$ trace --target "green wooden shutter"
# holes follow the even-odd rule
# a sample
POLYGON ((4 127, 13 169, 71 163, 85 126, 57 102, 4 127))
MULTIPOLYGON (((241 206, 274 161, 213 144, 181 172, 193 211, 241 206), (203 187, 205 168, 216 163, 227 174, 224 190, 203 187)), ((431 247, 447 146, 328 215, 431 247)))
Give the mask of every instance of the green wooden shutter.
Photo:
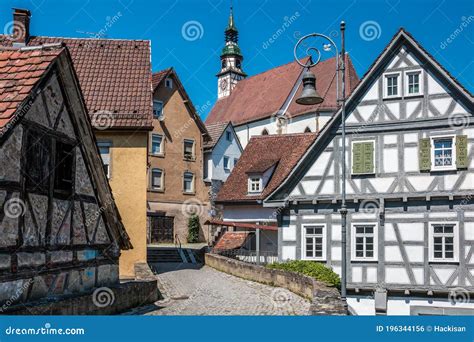
POLYGON ((363 142, 364 148, 364 152, 363 150, 364 155, 363 159, 364 165, 364 173, 374 173, 374 142, 365 142, 364 144, 363 142))
POLYGON ((419 163, 420 171, 430 171, 431 169, 431 143, 430 138, 424 138, 419 140, 419 163))
POLYGON ((467 135, 459 135, 457 136, 456 137, 456 167, 459 168, 467 168, 468 166, 467 145, 468 142, 467 135))
POLYGON ((352 173, 355 174, 363 173, 363 165, 364 167, 363 158, 363 143, 353 143, 352 148, 352 165, 353 165, 352 169, 352 173))

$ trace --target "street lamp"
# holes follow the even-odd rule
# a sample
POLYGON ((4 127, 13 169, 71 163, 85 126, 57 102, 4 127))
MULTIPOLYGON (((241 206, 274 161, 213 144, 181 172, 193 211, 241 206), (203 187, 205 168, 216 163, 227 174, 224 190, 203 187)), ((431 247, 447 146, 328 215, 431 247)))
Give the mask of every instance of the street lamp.
POLYGON ((330 43, 323 46, 324 51, 330 51, 333 46, 336 54, 336 90, 337 102, 341 104, 341 108, 342 152, 341 161, 342 167, 341 206, 340 210, 341 218, 341 247, 342 251, 341 280, 341 299, 347 312, 348 307, 347 302, 347 259, 346 255, 347 237, 347 217, 346 194, 346 148, 345 125, 345 51, 345 41, 344 37, 345 29, 345 23, 343 20, 340 25, 341 39, 341 52, 340 56, 337 47, 333 40, 329 37, 325 35, 317 33, 311 33, 299 39, 294 49, 294 55, 295 59, 300 66, 306 69, 303 75, 303 89, 301 95, 296 99, 296 103, 303 105, 313 105, 322 103, 324 99, 319 95, 316 89, 316 76, 309 70, 313 67, 318 64, 321 58, 321 53, 319 49, 315 47, 310 47, 306 49, 306 53, 309 57, 313 52, 317 54, 317 58, 314 62, 311 58, 306 64, 301 63, 297 56, 297 50, 300 44, 309 37, 321 37, 330 43), (339 97, 339 73, 341 73, 341 97, 339 97))

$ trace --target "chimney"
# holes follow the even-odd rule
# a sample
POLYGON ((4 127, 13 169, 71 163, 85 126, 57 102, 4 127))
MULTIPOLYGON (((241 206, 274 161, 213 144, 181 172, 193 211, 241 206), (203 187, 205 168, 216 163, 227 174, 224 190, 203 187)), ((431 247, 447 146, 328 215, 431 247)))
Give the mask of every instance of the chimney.
POLYGON ((16 45, 22 46, 26 45, 29 39, 30 35, 29 27, 30 23, 30 18, 31 14, 29 10, 23 9, 13 8, 13 25, 12 36, 16 45))

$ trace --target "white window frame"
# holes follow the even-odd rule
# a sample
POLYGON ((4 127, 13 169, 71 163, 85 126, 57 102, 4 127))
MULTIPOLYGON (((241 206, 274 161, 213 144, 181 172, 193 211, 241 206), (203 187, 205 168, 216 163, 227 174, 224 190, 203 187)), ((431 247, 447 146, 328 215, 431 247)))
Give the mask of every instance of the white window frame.
MULTIPOLYGON (((312 260, 325 261, 327 256, 327 231, 326 224, 322 223, 317 223, 313 224, 303 224, 302 227, 302 242, 301 240, 302 248, 302 259, 305 260, 312 260), (306 239, 307 235, 306 228, 314 228, 312 227, 317 228, 321 227, 322 229, 322 235, 321 233, 322 241, 322 256, 320 257, 307 257, 306 254, 307 250, 306 249, 306 239)), ((316 235, 311 235, 308 237, 316 237, 316 235)))
POLYGON ((183 142, 183 159, 189 161, 194 161, 196 157, 195 148, 196 143, 195 143, 194 139, 184 139, 183 142), (186 143, 192 143, 192 154, 191 158, 186 157, 185 148, 186 143))
POLYGON ((165 87, 171 89, 173 88, 173 80, 169 77, 168 76, 165 80, 165 87))
POLYGON ((359 222, 355 223, 352 223, 351 228, 351 260, 356 261, 378 261, 378 224, 375 222, 359 222), (356 226, 373 226, 373 243, 374 247, 373 252, 373 257, 356 257, 356 226))
POLYGON ((189 171, 185 171, 183 174, 183 179, 182 183, 183 193, 188 194, 194 194, 195 192, 195 175, 193 172, 189 171), (188 174, 192 175, 191 186, 191 187, 190 191, 187 191, 184 184, 185 184, 185 179, 186 174, 188 174))
POLYGON ((230 169, 230 158, 227 156, 223 156, 223 166, 224 170, 229 171, 230 169), (227 167, 226 164, 226 159, 227 161, 227 167))
POLYGON ((103 165, 108 165, 108 171, 106 175, 108 179, 111 179, 112 171, 111 173, 112 159, 112 142, 108 141, 99 141, 98 140, 97 145, 99 149, 99 152, 103 165), (100 147, 106 147, 110 150, 108 154, 105 158, 101 152, 100 154, 100 147))
POLYGON ((151 169, 150 178, 150 188, 154 190, 164 190, 164 170, 159 168, 153 168, 151 169), (157 171, 161 172, 160 186, 158 187, 154 186, 153 183, 153 171, 157 171))
POLYGON ((153 100, 153 118, 156 119, 160 119, 164 114, 164 105, 163 101, 157 100, 153 100), (161 114, 159 115, 158 116, 155 112, 155 104, 161 104, 161 114))
POLYGON ((162 134, 152 133, 151 136, 150 150, 150 154, 157 156, 161 156, 164 155, 164 138, 162 134), (158 137, 162 139, 161 140, 159 152, 155 153, 153 150, 153 139, 154 137, 158 137))
POLYGON ((416 70, 411 70, 405 71, 404 81, 404 95, 405 97, 418 96, 423 94, 423 72, 420 68, 416 70), (418 74, 419 78, 419 86, 418 90, 420 90, 416 93, 409 93, 409 75, 413 75, 414 74, 418 74))
POLYGON ((351 149, 350 153, 351 163, 351 167, 350 172, 351 170, 351 175, 357 176, 360 175, 372 175, 376 173, 376 147, 376 143, 375 139, 368 139, 366 140, 353 140, 351 143, 351 149), (369 142, 373 144, 373 168, 372 172, 366 173, 354 173, 352 172, 353 168, 353 162, 354 162, 353 158, 353 154, 354 148, 353 149, 354 144, 361 143, 369 143, 369 142))
POLYGON ((433 222, 429 222, 429 262, 455 263, 459 263, 459 238, 460 240, 459 231, 459 226, 458 222, 452 221, 435 221, 433 222), (453 259, 439 258, 434 258, 434 236, 435 238, 434 228, 437 225, 453 225, 453 259))
POLYGON ((261 176, 254 175, 248 177, 248 193, 251 194, 260 194, 263 190, 263 177, 261 176), (258 184, 259 190, 252 190, 253 179, 254 180, 255 180, 258 179, 258 184))
POLYGON ((383 74, 383 90, 384 98, 388 99, 393 98, 397 98, 402 97, 402 93, 403 89, 401 82, 401 72, 388 72, 383 74), (393 77, 391 76, 396 76, 397 78, 397 94, 395 95, 388 95, 388 77, 393 77))
POLYGON ((430 136, 431 170, 432 171, 438 171, 457 170, 456 161, 457 156, 456 155, 456 135, 452 134, 447 134, 449 135, 438 135, 430 136), (435 166, 435 152, 434 141, 439 139, 452 139, 452 163, 451 165, 443 166, 435 166))

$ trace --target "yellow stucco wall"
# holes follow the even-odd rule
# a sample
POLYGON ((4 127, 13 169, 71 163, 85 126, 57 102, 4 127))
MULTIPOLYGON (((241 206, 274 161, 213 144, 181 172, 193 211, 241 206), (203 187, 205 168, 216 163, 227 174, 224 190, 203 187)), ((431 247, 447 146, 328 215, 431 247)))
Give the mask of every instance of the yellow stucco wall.
POLYGON ((125 278, 134 277, 134 265, 138 262, 146 262, 146 207, 147 185, 147 144, 148 132, 109 132, 104 131, 95 133, 98 141, 106 141, 111 143, 110 185, 124 225, 133 245, 133 249, 122 251, 119 262, 120 270, 120 277, 125 278))

